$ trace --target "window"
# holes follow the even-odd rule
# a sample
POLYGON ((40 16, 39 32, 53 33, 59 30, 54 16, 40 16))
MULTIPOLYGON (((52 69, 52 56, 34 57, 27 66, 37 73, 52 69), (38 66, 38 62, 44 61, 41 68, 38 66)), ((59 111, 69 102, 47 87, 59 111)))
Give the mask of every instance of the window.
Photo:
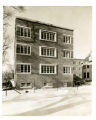
POLYGON ((71 44, 72 40, 71 42, 72 39, 72 36, 68 35, 64 35, 63 40, 63 42, 67 44, 71 44))
POLYGON ((63 69, 63 73, 66 74, 71 74, 71 67, 66 66, 68 67, 64 66, 63 69))
POLYGON ((89 78, 89 72, 87 72, 87 78, 89 78))
POLYGON ((89 68, 89 65, 87 65, 87 68, 89 68))
POLYGON ((40 40, 44 40, 49 41, 56 42, 56 32, 43 30, 40 29, 39 32, 39 36, 40 40))
POLYGON ((40 55, 41 56, 52 57, 56 57, 56 48, 50 47, 41 47, 41 45, 39 50, 41 51, 39 51, 40 55))
POLYGON ((31 38, 31 28, 22 26, 18 26, 16 27, 17 31, 16 32, 18 33, 16 33, 18 36, 31 38))
POLYGON ((45 65, 41 64, 40 65, 40 74, 56 74, 56 65, 50 64, 43 64, 45 65))
POLYGON ((21 64, 20 67, 20 72, 23 73, 31 73, 31 65, 27 64, 21 64))
POLYGON ((73 52, 68 50, 63 50, 63 57, 66 58, 73 58, 73 52))
POLYGON ((84 64, 83 69, 86 69, 86 65, 85 66, 84 64))
POLYGON ((25 45, 17 44, 16 51, 16 53, 20 54, 24 55, 22 54, 27 55, 31 55, 31 46, 29 45, 25 45))
POLYGON ((31 87, 32 84, 30 83, 21 83, 21 86, 19 87, 24 88, 31 87))
POLYGON ((27 83, 28 88, 30 85, 31 87, 31 83, 27 83))
POLYGON ((86 78, 86 73, 84 73, 84 78, 86 78))
POLYGON ((25 87, 25 83, 21 83, 21 87, 25 87))

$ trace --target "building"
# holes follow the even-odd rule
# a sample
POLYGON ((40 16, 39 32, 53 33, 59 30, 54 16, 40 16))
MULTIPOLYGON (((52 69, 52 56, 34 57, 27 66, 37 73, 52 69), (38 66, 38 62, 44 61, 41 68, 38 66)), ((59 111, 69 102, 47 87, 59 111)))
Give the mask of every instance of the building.
POLYGON ((83 60, 85 59, 73 59, 73 75, 77 75, 76 76, 82 79, 83 77, 82 72, 82 68, 83 60))
POLYGON ((15 49, 14 53, 15 51, 15 79, 17 88, 31 88, 35 86, 35 87, 40 88, 47 85, 52 85, 53 87, 68 86, 73 86, 73 68, 72 70, 73 63, 72 58, 73 60, 73 32, 75 32, 71 29, 64 28, 60 27, 50 24, 42 23, 37 21, 33 21, 21 18, 16 18, 15 25, 15 43, 14 45, 15 49))
POLYGON ((87 82, 93 81, 92 80, 92 56, 91 51, 88 56, 84 59, 83 64, 82 72, 83 76, 83 79, 87 82))

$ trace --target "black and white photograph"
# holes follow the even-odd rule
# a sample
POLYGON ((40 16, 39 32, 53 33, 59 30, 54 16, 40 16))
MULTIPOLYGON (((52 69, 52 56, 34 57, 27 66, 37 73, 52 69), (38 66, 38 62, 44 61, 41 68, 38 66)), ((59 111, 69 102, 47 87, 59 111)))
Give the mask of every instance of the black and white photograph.
POLYGON ((92 6, 3 6, 3 25, 2 60, 2 115, 5 116, 92 116, 92 6))

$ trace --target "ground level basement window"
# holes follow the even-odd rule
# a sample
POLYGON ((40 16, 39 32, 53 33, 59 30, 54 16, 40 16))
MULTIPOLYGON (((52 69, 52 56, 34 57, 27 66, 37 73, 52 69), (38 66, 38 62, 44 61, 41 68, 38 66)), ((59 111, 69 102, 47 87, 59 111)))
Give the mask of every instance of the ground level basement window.
POLYGON ((23 88, 27 88, 32 87, 32 84, 30 83, 21 83, 20 87, 23 88))
POLYGON ((57 73, 56 69, 56 65, 52 64, 40 64, 40 74, 56 74, 57 73))

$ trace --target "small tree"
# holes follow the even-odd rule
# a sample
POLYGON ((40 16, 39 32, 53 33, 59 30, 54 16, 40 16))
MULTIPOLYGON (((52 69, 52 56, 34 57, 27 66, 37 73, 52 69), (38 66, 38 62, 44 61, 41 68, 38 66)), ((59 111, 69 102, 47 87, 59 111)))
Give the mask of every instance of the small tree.
POLYGON ((11 44, 13 39, 11 38, 9 33, 8 32, 9 27, 11 26, 10 21, 14 16, 15 18, 15 14, 18 12, 23 12, 24 11, 24 7, 20 6, 4 6, 3 9, 3 54, 2 52, 3 60, 2 59, 3 64, 7 63, 5 62, 8 61, 7 53, 9 48, 11 47, 11 44))

